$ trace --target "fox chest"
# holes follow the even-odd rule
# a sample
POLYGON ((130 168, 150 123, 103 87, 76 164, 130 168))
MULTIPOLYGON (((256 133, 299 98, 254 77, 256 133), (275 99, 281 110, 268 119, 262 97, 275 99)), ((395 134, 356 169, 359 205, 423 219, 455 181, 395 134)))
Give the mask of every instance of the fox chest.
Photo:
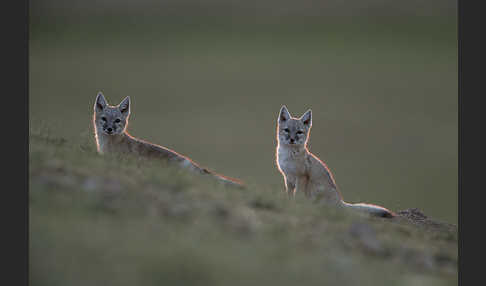
POLYGON ((305 154, 301 154, 290 151, 278 151, 278 163, 281 170, 287 175, 299 176, 307 174, 308 168, 308 161, 305 154))
POLYGON ((113 143, 114 142, 106 141, 101 141, 100 144, 100 150, 104 153, 111 153, 118 152, 122 151, 118 149, 122 149, 118 145, 113 143))
POLYGON ((102 153, 127 153, 131 150, 130 149, 127 143, 122 140, 121 139, 114 136, 110 137, 103 136, 99 136, 98 141, 99 151, 102 153))

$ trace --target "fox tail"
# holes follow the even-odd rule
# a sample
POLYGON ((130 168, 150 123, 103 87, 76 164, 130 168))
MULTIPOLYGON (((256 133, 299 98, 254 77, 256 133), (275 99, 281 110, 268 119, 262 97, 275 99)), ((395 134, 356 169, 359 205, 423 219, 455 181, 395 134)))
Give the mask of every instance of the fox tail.
POLYGON ((368 213, 374 216, 380 217, 391 218, 396 216, 397 215, 393 212, 383 207, 371 204, 363 203, 347 203, 343 201, 343 205, 348 208, 362 212, 368 213))

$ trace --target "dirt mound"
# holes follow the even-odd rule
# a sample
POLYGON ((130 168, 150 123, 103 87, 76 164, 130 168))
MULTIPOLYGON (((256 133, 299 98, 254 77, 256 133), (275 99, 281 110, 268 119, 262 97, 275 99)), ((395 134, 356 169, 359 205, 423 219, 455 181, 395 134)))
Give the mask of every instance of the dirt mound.
POLYGON ((457 232, 457 226, 453 224, 437 221, 429 218, 420 210, 416 208, 412 208, 404 210, 398 211, 396 219, 399 220, 405 220, 413 224, 418 225, 424 227, 428 229, 440 230, 452 232, 457 232))

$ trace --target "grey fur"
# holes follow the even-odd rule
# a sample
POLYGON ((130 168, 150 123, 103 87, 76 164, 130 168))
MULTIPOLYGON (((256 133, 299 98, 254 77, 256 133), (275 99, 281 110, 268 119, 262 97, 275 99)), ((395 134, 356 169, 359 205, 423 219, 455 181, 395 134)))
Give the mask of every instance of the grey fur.
POLYGON ((155 144, 133 137, 126 131, 130 114, 131 106, 130 97, 126 97, 118 106, 112 106, 108 104, 103 94, 99 92, 96 98, 94 106, 93 124, 94 126, 97 149, 100 154, 109 153, 131 153, 142 157, 158 159, 169 163, 173 163, 201 174, 209 174, 223 183, 234 186, 243 187, 243 183, 236 179, 227 177, 213 172, 201 167, 190 159, 174 151, 162 146, 155 144))
POLYGON ((276 160, 277 166, 284 178, 285 187, 290 197, 294 196, 296 192, 303 192, 307 197, 315 199, 328 204, 335 205, 369 213, 373 215, 385 217, 390 217, 394 216, 393 212, 379 206, 361 203, 355 204, 346 203, 342 198, 332 174, 326 164, 308 150, 307 145, 309 138, 312 125, 312 111, 308 110, 299 118, 295 118, 291 116, 285 104, 280 110, 277 122, 277 141, 276 160))

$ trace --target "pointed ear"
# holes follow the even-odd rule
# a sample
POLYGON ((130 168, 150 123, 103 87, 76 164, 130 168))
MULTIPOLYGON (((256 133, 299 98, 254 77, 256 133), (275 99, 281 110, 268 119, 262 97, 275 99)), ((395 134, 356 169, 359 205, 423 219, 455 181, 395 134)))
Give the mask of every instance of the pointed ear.
POLYGON ((312 111, 310 109, 305 113, 304 114, 300 119, 303 123, 305 125, 309 127, 311 127, 312 123, 312 111))
POLYGON ((130 98, 128 95, 119 105, 118 107, 120 111, 123 115, 129 115, 130 113, 130 98))
POLYGON ((285 105, 283 105, 280 110, 278 120, 280 122, 284 122, 290 119, 291 117, 289 112, 285 105))
POLYGON ((98 92, 95 103, 94 109, 97 111, 101 111, 105 109, 107 105, 106 99, 102 93, 103 92, 98 92))

